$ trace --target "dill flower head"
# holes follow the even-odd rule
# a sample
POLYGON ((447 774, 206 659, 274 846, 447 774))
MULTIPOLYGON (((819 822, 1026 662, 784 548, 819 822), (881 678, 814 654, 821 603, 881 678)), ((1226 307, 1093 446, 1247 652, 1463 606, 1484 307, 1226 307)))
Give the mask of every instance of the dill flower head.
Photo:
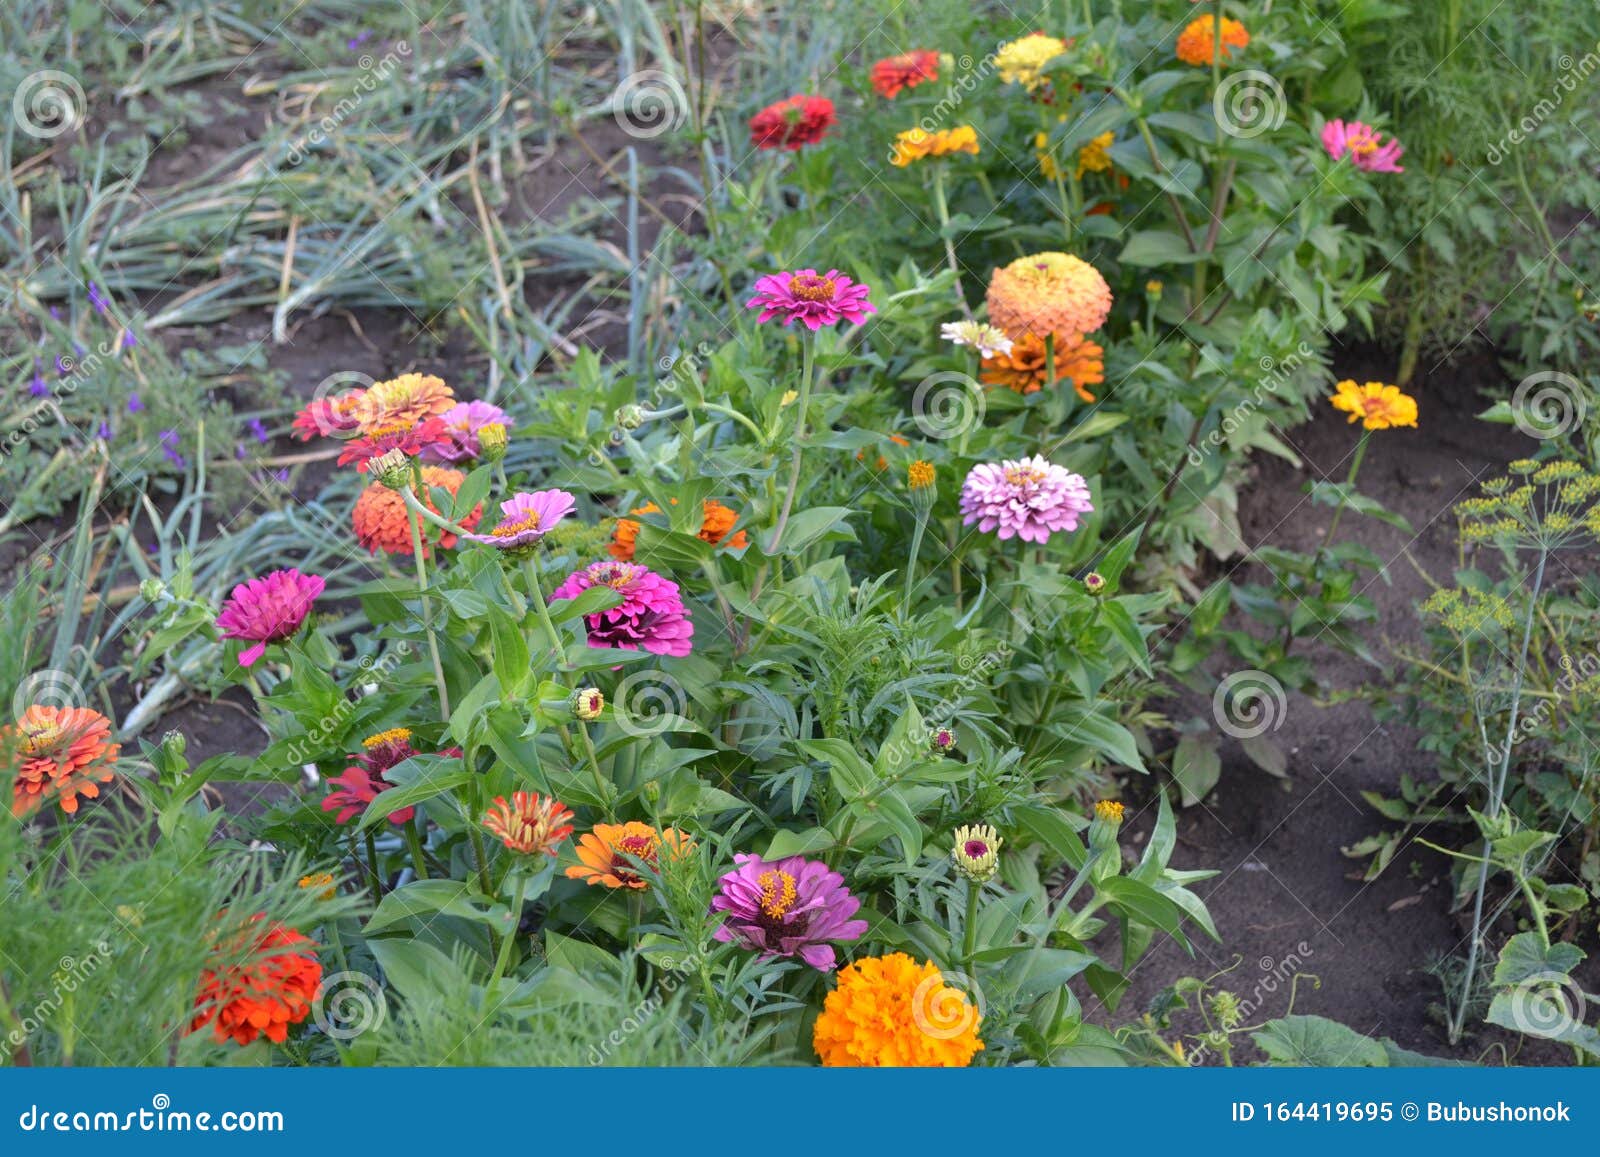
POLYGON ((939 54, 930 50, 917 50, 881 59, 874 63, 871 69, 871 85, 877 93, 887 99, 894 99, 901 91, 938 78, 939 54))
POLYGON ((79 797, 98 798, 101 784, 112 781, 121 745, 111 741, 112 721, 93 709, 35 704, 27 707, 13 725, 0 729, 0 754, 13 778, 12 815, 28 817, 44 805, 56 801, 64 813, 71 815, 79 809, 79 797))
MULTIPOLYGON (((984 357, 979 379, 986 385, 1001 386, 1023 395, 1040 391, 1049 378, 1049 358, 1044 338, 1029 333, 1016 340, 1007 352, 984 357)), ((1054 354, 1056 383, 1069 381, 1078 397, 1085 402, 1093 402, 1096 396, 1086 387, 1104 382, 1103 347, 1080 335, 1056 340, 1054 354)))
MULTIPOLYGON (((1216 18, 1212 13, 1192 20, 1179 35, 1176 46, 1176 56, 1182 62, 1195 66, 1210 66, 1218 52, 1215 38, 1216 18)), ((1223 17, 1221 25, 1220 59, 1224 62, 1231 60, 1231 49, 1244 49, 1250 43, 1250 36, 1244 25, 1234 19, 1223 17)))
POLYGON ((620 824, 597 824, 580 838, 576 851, 579 863, 566 868, 565 875, 569 878, 583 880, 588 886, 603 885, 608 888, 642 890, 648 886, 648 881, 639 873, 636 861, 653 868, 657 865, 661 848, 665 846, 674 857, 686 855, 694 849, 694 844, 685 833, 671 828, 659 830, 636 820, 620 824))
POLYGON ((992 878, 998 870, 998 853, 1003 841, 992 825, 965 825, 955 829, 952 860, 957 871, 963 876, 974 883, 982 883, 992 878))
POLYGON ((931 157, 936 158, 956 153, 979 154, 979 143, 973 126, 959 126, 930 132, 917 126, 897 134, 890 158, 891 165, 903 168, 918 160, 931 157))
POLYGON ((1051 60, 1067 51, 1070 43, 1059 38, 1036 32, 1002 45, 993 59, 1003 82, 1020 84, 1032 94, 1048 84, 1048 80, 1041 69, 1051 60))
POLYGON ((211 1026, 216 1041, 248 1045, 263 1036, 275 1043, 284 1043, 290 1025, 301 1023, 310 1015, 323 974, 316 956, 316 944, 306 936, 278 922, 263 924, 265 913, 254 915, 245 927, 213 944, 209 965, 201 975, 194 1005, 196 1013, 187 1030, 192 1033, 211 1026))
POLYGON ((1397 386, 1376 382, 1368 382, 1360 386, 1352 380, 1343 380, 1336 385, 1336 393, 1329 398, 1335 409, 1349 414, 1349 423, 1361 420, 1365 430, 1380 430, 1404 426, 1417 427, 1418 409, 1415 399, 1401 392, 1397 386))
POLYGON ((483 821, 483 827, 502 842, 509 850, 526 855, 543 854, 554 857, 561 843, 571 834, 573 813, 563 804, 551 797, 542 797, 537 793, 518 791, 508 800, 497 795, 483 821))
POLYGON ((826 996, 824 1009, 814 1025, 813 1044, 824 1067, 965 1067, 984 1046, 977 1033, 983 1016, 964 992, 946 984, 940 970, 930 962, 920 965, 903 952, 857 960, 838 971, 836 988, 826 996))
POLYGON ((1041 338, 1054 333, 1060 343, 1100 329, 1111 310, 1112 294, 1104 278, 1093 266, 1070 254, 1052 251, 1022 257, 993 272, 986 297, 991 321, 1015 339, 1030 333, 1041 338))

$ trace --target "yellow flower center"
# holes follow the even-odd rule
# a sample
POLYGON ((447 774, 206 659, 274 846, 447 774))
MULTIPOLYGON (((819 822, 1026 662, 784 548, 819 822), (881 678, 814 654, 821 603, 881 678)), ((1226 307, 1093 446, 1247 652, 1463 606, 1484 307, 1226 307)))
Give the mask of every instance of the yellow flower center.
POLYGON ((540 518, 537 511, 530 511, 527 515, 516 521, 502 522, 493 529, 492 534, 497 537, 512 537, 527 531, 537 531, 540 527, 540 518))
POLYGON ((833 280, 820 276, 807 274, 793 276, 789 285, 790 291, 798 298, 805 301, 820 302, 831 300, 835 296, 836 286, 833 280))
POLYGON ((785 915, 793 906, 797 897, 796 883, 792 875, 778 868, 761 873, 757 881, 761 888, 760 909, 771 918, 779 918, 785 915))
POLYGON ((23 737, 23 749, 26 754, 35 755, 47 749, 56 743, 65 732, 59 725, 52 723, 34 722, 21 725, 23 737))
POLYGON ((1043 481, 1046 477, 1045 471, 1037 467, 1013 467, 1006 469, 1004 476, 1007 482, 1012 485, 1019 485, 1035 484, 1043 481))
POLYGON ((394 728, 377 733, 366 738, 362 741, 363 747, 369 750, 387 744, 408 742, 412 734, 409 728, 394 728))
POLYGON ((635 576, 635 569, 624 564, 604 564, 591 572, 591 578, 596 582, 621 591, 635 576))

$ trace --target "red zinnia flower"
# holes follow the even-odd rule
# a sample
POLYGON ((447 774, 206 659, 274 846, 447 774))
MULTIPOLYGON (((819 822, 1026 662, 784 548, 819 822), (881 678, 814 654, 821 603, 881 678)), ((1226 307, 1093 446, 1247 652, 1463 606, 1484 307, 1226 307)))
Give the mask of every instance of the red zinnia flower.
POLYGON ((836 120, 833 102, 826 97, 797 94, 768 106, 753 116, 749 122, 752 146, 763 149, 785 148, 793 151, 821 140, 836 120))
POLYGON ((924 82, 938 79, 939 53, 929 50, 918 50, 881 59, 871 67, 871 84, 880 95, 892 100, 903 89, 913 88, 924 82))
POLYGON ((436 445, 452 443, 453 437, 449 426, 442 418, 428 418, 415 424, 400 423, 368 431, 348 444, 337 460, 338 466, 355 462, 359 471, 367 472, 369 461, 393 450, 399 450, 409 458, 418 456, 424 448, 436 445))
POLYGON ((308 441, 315 436, 335 436, 356 430, 360 424, 355 411, 365 391, 357 389, 345 392, 332 397, 315 399, 296 414, 292 424, 302 441, 308 441))
POLYGON ((246 926, 212 947, 211 966, 202 972, 195 1003, 196 1015, 188 1028, 191 1033, 210 1025, 217 1041, 249 1045, 263 1035, 277 1044, 285 1041, 289 1025, 303 1022, 309 1015, 322 980, 322 968, 315 954, 316 944, 302 934, 276 921, 262 930, 252 927, 266 918, 262 912, 252 917, 246 926))

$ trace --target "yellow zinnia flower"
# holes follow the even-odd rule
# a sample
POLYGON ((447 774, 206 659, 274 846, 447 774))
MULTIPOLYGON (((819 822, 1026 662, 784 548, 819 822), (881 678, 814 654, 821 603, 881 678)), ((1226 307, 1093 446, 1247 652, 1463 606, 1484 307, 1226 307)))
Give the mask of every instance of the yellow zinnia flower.
POLYGON ((1417 427, 1418 409, 1415 399, 1401 392, 1397 386, 1376 382, 1368 382, 1361 386, 1352 380, 1343 380, 1336 385, 1336 394, 1329 397, 1335 409, 1347 412, 1351 423, 1361 419, 1365 430, 1379 430, 1404 426, 1417 427))
POLYGON ((1022 84, 1031 93, 1048 82, 1040 70, 1044 65, 1067 50, 1067 44, 1061 39, 1040 33, 1034 33, 1003 45, 994 57, 1002 82, 1022 84))
POLYGON ((975 155, 980 151, 975 130, 972 126, 959 126, 952 129, 929 132, 920 128, 913 128, 897 134, 890 159, 895 167, 906 167, 914 161, 929 157, 938 157, 959 152, 975 155))
POLYGON ((1114 139, 1113 132, 1106 132, 1094 138, 1078 151, 1075 175, 1080 179, 1088 172, 1103 172, 1111 170, 1112 164, 1108 151, 1114 139))

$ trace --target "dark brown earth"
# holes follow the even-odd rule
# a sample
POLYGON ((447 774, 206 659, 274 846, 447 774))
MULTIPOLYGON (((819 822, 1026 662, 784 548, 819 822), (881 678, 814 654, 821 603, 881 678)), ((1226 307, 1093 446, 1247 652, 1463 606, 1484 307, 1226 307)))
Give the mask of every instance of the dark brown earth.
MULTIPOLYGON (((1113 1021, 1134 1020, 1161 989, 1184 975, 1206 976, 1239 963, 1218 985, 1255 1004, 1245 1023, 1254 1024, 1289 1012, 1289 987, 1281 978, 1299 971, 1319 979, 1302 981, 1293 1011, 1331 1017, 1369 1035, 1429 1054, 1523 1064, 1571 1064, 1568 1051, 1490 1028, 1450 1049, 1437 1014, 1441 988, 1426 966, 1466 947, 1467 914, 1450 912, 1450 861, 1415 842, 1418 837, 1459 845, 1461 829, 1418 830, 1377 880, 1360 882, 1365 861, 1346 857, 1340 849, 1394 825, 1382 819, 1358 794, 1365 789, 1393 796, 1401 773, 1433 781, 1433 756, 1416 750, 1417 733, 1402 725, 1378 723, 1365 700, 1324 706, 1292 692, 1275 739, 1290 752, 1286 782, 1262 773, 1230 740, 1219 785, 1203 802, 1180 813, 1174 867, 1217 869, 1218 876, 1196 886, 1215 919, 1222 943, 1199 936, 1192 959, 1171 939, 1158 944, 1137 967, 1132 988, 1113 1021)), ((1481 353, 1415 383, 1420 430, 1377 434, 1359 474, 1359 490, 1408 518, 1414 536, 1370 519, 1343 525, 1386 562, 1385 575, 1365 591, 1378 604, 1378 639, 1415 644, 1421 637, 1414 608, 1431 589, 1402 554, 1403 547, 1427 572, 1446 580, 1457 562, 1453 505, 1511 460, 1531 453, 1536 444, 1509 427, 1484 423, 1473 417, 1511 389, 1492 357, 1481 353)), ((1304 471, 1264 455, 1253 461, 1254 481, 1241 492, 1240 520, 1246 543, 1312 551, 1323 539, 1332 510, 1311 504, 1300 489, 1308 476, 1342 481, 1360 433, 1324 409, 1305 425, 1278 435, 1304 459, 1304 471)), ((1309 650, 1324 686, 1353 694, 1381 679, 1376 669, 1322 645, 1309 650)), ((1335 353, 1336 373, 1357 380, 1392 380, 1393 360, 1372 349, 1351 348, 1335 353)), ((1129 824, 1134 841, 1146 839, 1154 816, 1152 783, 1127 784, 1138 814, 1129 824)), ((1577 941, 1592 956, 1580 974, 1593 991, 1600 963, 1592 925, 1577 941)), ((1263 581, 1260 570, 1233 561, 1235 579, 1263 581)), ((1184 714, 1208 714, 1210 704, 1197 700, 1184 714)), ((1505 923, 1495 929, 1495 944, 1515 930, 1505 923)), ((1177 1027, 1200 1032, 1192 1016, 1177 1027)))

